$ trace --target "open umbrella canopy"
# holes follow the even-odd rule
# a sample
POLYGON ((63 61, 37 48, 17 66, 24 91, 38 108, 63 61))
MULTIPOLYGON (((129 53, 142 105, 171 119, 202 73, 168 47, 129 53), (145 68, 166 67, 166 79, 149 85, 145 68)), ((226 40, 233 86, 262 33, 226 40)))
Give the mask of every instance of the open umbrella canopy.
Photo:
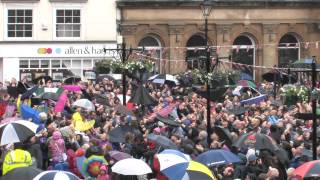
MULTIPOLYGON (((305 59, 301 59, 294 62, 290 65, 290 67, 295 68, 306 68, 311 69, 312 67, 312 65, 313 59, 308 59, 309 58, 305 59)), ((318 69, 320 67, 319 64, 316 64, 316 68, 318 69)))
POLYGON ((237 85, 245 87, 249 87, 256 88, 256 84, 254 82, 247 80, 239 80, 237 84, 237 85))
POLYGON ((152 173, 152 171, 148 164, 142 160, 141 159, 127 158, 129 159, 124 159, 119 161, 112 166, 112 172, 119 174, 126 175, 143 175, 147 174, 152 173))
POLYGON ((234 146, 240 148, 254 148, 258 150, 263 150, 261 149, 269 150, 272 152, 274 152, 279 149, 277 146, 275 141, 270 137, 264 134, 260 133, 251 132, 249 133, 244 134, 235 142, 234 146))
POLYGON ((274 69, 270 71, 266 73, 265 73, 262 75, 263 79, 269 82, 276 82, 284 84, 288 84, 289 82, 294 83, 298 82, 296 77, 292 75, 288 75, 288 74, 284 72, 280 72, 279 70, 274 69))
POLYGON ((32 87, 32 88, 28 90, 24 93, 21 95, 21 100, 31 98, 29 97, 33 96, 33 94, 37 91, 38 87, 39 86, 36 86, 32 87))
POLYGON ((46 92, 44 93, 39 97, 44 100, 49 100, 58 101, 59 99, 59 94, 58 94, 51 92, 46 92))
POLYGON ((81 180, 76 175, 70 172, 65 171, 51 170, 49 171, 45 171, 37 175, 33 180, 81 180))
POLYGON ((122 74, 101 74, 97 77, 96 82, 100 82, 104 80, 105 79, 116 81, 121 80, 122 78, 122 74))
POLYGON ((131 126, 127 125, 122 125, 124 126, 119 126, 113 129, 109 132, 109 138, 110 142, 125 142, 125 137, 126 133, 130 132, 133 133, 134 131, 134 130, 131 126))
POLYGON ((163 117, 157 114, 156 119, 157 120, 158 120, 164 123, 165 124, 172 126, 177 127, 181 125, 179 122, 175 121, 175 119, 174 119, 170 116, 168 116, 168 118, 163 117))
POLYGON ((7 173, 6 174, 6 175, 1 177, 0 180, 21 180, 19 179, 28 180, 33 180, 36 176, 42 172, 43 172, 42 170, 32 167, 19 167, 21 168, 16 168, 12 170, 7 173))
POLYGON ((294 177, 295 177, 300 180, 310 178, 315 178, 319 179, 320 177, 320 160, 317 160, 313 161, 307 162, 303 164, 294 170, 293 173, 294 177))
POLYGON ((95 178, 99 175, 100 171, 100 167, 105 164, 106 165, 108 164, 104 157, 103 156, 91 155, 90 157, 85 160, 82 166, 82 169, 85 174, 85 177, 95 178))
POLYGON ((82 132, 86 131, 94 127, 95 121, 96 120, 91 120, 89 121, 76 121, 75 124, 75 130, 82 132))
POLYGON ((93 103, 87 99, 80 99, 76 101, 71 105, 73 106, 80 107, 85 109, 89 111, 95 111, 95 107, 93 103))
POLYGON ((19 87, 7 86, 7 93, 12 97, 17 98, 19 96, 20 92, 18 88, 19 87))
POLYGON ((265 101, 267 99, 267 95, 265 94, 261 94, 258 96, 254 97, 240 101, 241 105, 246 105, 259 104, 261 102, 265 101))
POLYGON ((29 106, 23 104, 22 106, 21 104, 21 115, 23 119, 28 120, 31 118, 33 120, 31 121, 37 124, 40 124, 41 122, 40 118, 39 113, 38 111, 34 109, 29 106))
POLYGON ((4 145, 18 142, 22 142, 26 140, 28 138, 32 136, 36 133, 38 127, 39 126, 31 122, 24 120, 17 120, 6 124, 4 124, 0 125, 0 132, 1 136, 0 145, 4 145))
POLYGON ((228 164, 236 163, 241 162, 241 159, 236 155, 229 151, 220 149, 217 149, 213 150, 207 151, 199 155, 196 159, 199 162, 206 165, 206 166, 211 167, 223 165, 228 164))
POLYGON ((197 180, 217 180, 215 176, 214 176, 209 168, 202 164, 198 162, 194 161, 190 161, 188 166, 186 176, 182 179, 197 180))
POLYGON ((77 76, 71 76, 73 77, 69 77, 64 80, 64 83, 67 84, 75 84, 81 81, 81 77, 77 76))
POLYGON ((172 85, 176 86, 174 85, 178 85, 180 84, 178 80, 175 76, 168 74, 157 74, 155 75, 150 77, 148 80, 154 83, 159 84, 167 84, 172 85))
POLYGON ((132 102, 138 105, 143 105, 147 106, 149 105, 153 105, 157 103, 155 99, 150 95, 148 90, 143 85, 139 85, 136 90, 133 94, 132 99, 129 101, 132 102))
POLYGON ((123 152, 117 151, 113 150, 115 151, 110 151, 108 152, 111 158, 117 161, 123 160, 124 159, 131 158, 133 157, 129 154, 123 152))
POLYGON ((172 149, 176 149, 177 148, 176 144, 175 144, 168 138, 166 136, 158 135, 152 133, 147 136, 147 139, 154 142, 160 146, 164 148, 172 149))
POLYGON ((227 128, 224 128, 220 126, 217 126, 213 127, 213 133, 214 131, 216 135, 217 134, 221 142, 222 140, 224 143, 225 144, 230 148, 232 145, 233 144, 230 132, 227 128))

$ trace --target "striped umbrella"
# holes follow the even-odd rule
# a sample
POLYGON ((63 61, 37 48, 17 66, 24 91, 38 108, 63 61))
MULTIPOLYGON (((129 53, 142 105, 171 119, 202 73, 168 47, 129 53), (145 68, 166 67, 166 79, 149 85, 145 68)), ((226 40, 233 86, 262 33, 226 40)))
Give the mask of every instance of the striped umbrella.
POLYGON ((38 127, 39 126, 31 122, 24 120, 16 120, 18 121, 13 121, 13 122, 0 125, 1 139, 0 145, 4 145, 12 143, 21 142, 25 141, 27 138, 35 134, 38 127))
POLYGON ((77 176, 70 172, 64 171, 60 171, 52 170, 50 171, 45 171, 37 175, 33 180, 81 180, 77 176))

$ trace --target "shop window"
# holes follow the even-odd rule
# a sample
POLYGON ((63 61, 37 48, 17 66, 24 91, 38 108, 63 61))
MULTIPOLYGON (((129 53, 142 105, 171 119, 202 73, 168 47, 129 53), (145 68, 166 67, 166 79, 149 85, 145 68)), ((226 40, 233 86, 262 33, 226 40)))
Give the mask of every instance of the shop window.
POLYGON ((83 60, 83 68, 92 68, 92 60, 83 60))
POLYGON ((60 68, 61 67, 60 64, 60 60, 52 60, 51 63, 51 67, 54 68, 60 68))
POLYGON ((32 11, 31 9, 8 9, 7 22, 7 37, 32 37, 33 24, 31 23, 33 22, 32 11))
POLYGON ((72 60, 72 68, 81 68, 81 60, 72 60))
POLYGON ((56 11, 56 37, 80 37, 81 23, 81 11, 78 9, 59 9, 57 10, 56 11))
POLYGON ((40 60, 41 64, 41 68, 49 68, 49 60, 40 60))
POLYGON ((40 60, 30 60, 30 68, 39 68, 39 63, 40 65, 39 61, 40 60))
POLYGON ((71 60, 62 60, 62 68, 71 68, 71 60))

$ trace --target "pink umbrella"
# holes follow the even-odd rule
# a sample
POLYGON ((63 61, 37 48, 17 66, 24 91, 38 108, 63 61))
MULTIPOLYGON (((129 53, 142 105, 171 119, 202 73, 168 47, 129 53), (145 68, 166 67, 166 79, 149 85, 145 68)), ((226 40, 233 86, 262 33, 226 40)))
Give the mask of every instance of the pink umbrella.
POLYGON ((64 108, 66 102, 68 98, 66 93, 62 93, 60 97, 59 98, 58 103, 57 101, 56 105, 54 109, 54 112, 61 112, 64 108))
POLYGON ((76 85, 65 85, 64 84, 63 89, 70 91, 81 91, 81 87, 76 85))

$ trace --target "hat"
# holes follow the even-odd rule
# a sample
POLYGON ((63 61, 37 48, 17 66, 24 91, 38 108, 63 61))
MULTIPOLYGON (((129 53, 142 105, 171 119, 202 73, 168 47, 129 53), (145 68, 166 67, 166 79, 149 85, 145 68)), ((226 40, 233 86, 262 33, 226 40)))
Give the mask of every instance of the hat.
POLYGON ((100 170, 103 171, 107 171, 107 169, 108 169, 106 165, 101 165, 100 170))
POLYGON ((158 134, 161 133, 161 129, 158 127, 154 129, 153 132, 158 134))
POLYGON ((53 137, 52 135, 53 140, 56 140, 61 139, 62 136, 60 132, 59 131, 55 131, 53 134, 53 137))
POLYGON ((258 159, 258 157, 254 154, 252 154, 248 156, 248 161, 251 162, 249 161, 254 161, 258 159))

